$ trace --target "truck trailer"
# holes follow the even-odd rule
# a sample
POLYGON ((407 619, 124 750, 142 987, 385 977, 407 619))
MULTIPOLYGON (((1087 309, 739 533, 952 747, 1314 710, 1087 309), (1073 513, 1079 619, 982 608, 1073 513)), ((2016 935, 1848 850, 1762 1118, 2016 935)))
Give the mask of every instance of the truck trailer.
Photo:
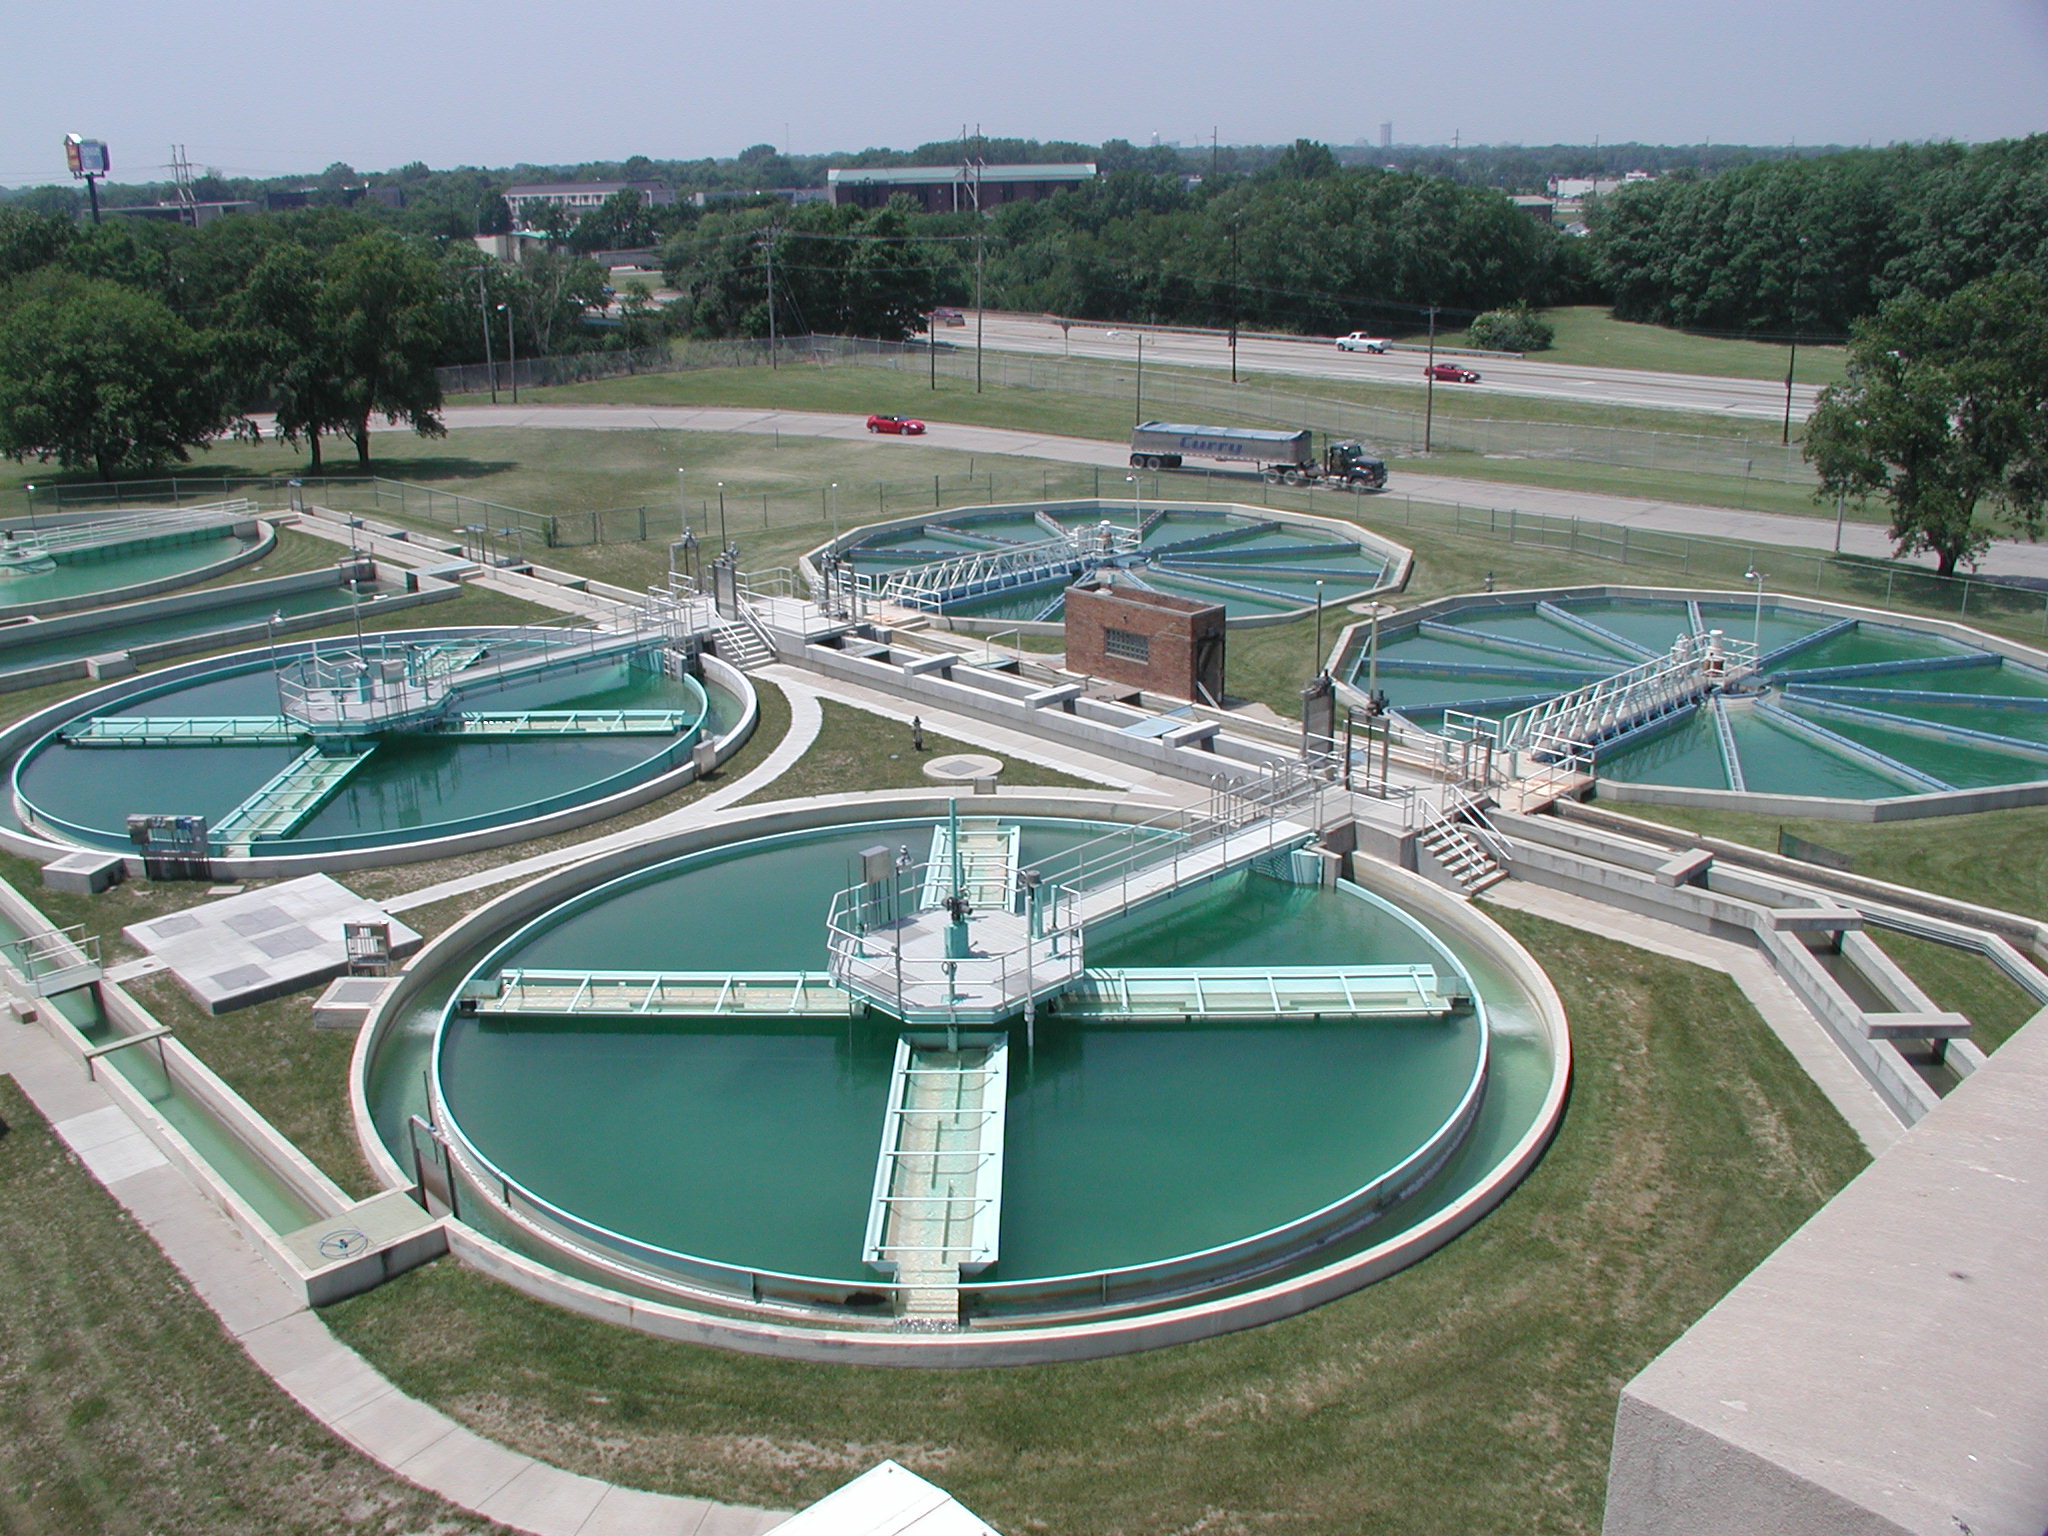
POLYGON ((1150 470, 1181 468, 1187 457, 1254 465, 1268 483, 1296 485, 1319 484, 1361 492, 1384 489, 1388 477, 1385 462, 1354 441, 1330 441, 1318 458, 1313 431, 1213 427, 1148 421, 1132 429, 1130 466, 1150 470))

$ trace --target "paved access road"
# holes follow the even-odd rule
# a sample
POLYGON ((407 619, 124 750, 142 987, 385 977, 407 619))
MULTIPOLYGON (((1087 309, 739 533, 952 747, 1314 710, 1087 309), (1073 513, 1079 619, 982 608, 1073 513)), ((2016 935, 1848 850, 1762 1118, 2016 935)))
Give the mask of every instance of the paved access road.
MULTIPOLYGON (((554 405, 532 406, 452 406, 443 414, 448 429, 663 430, 791 435, 874 442, 887 451, 916 455, 929 445, 965 453, 1004 455, 1104 468, 1104 495, 1127 494, 1128 444, 933 421, 922 438, 878 437, 866 432, 864 416, 745 408, 554 405)), ((1399 472, 1389 493, 1361 498, 1362 509, 1401 495, 1430 504, 1490 507, 1784 547, 1832 549, 1833 521, 1470 479, 1399 472)), ((1982 574, 2048 580, 2048 544, 2001 543, 1991 549, 1979 567, 1982 574)), ((1844 529, 1843 552, 1877 558, 1889 557, 1890 544, 1880 527, 1852 523, 1844 529)), ((1174 476, 1169 472, 1158 480, 1169 495, 1174 476)), ((1256 476, 1244 474, 1246 486, 1256 489, 1256 476)))
MULTIPOLYGON (((1594 404, 1658 408, 1746 418, 1780 420, 1785 408, 1784 381, 1737 379, 1625 369, 1582 367, 1532 359, 1444 358, 1466 362, 1484 377, 1477 385, 1439 384, 1440 389, 1574 400, 1594 404)), ((1067 330, 1041 316, 986 312, 982 325, 984 347, 994 350, 1134 362, 1142 332, 1146 364, 1228 369, 1229 353, 1225 332, 1072 323, 1067 330)), ((1239 337, 1238 371, 1406 385, 1421 384, 1423 354, 1406 348, 1383 355, 1339 352, 1330 340, 1239 337)), ((942 327, 941 340, 959 350, 973 347, 976 323, 970 310, 965 328, 942 327)), ((1818 397, 1817 387, 1794 385, 1794 419, 1804 420, 1818 397)))

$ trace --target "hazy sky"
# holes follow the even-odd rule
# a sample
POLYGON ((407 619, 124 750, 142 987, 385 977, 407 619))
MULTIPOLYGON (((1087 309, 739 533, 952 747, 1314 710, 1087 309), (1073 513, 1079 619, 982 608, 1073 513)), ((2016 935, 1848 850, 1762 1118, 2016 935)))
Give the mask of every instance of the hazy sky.
POLYGON ((966 123, 991 134, 1041 138, 1248 142, 1376 140, 1385 120, 1399 143, 1685 142, 1798 143, 1999 138, 2048 128, 2048 0, 1550 0, 1466 0, 1463 4, 1098 0, 898 0, 888 5, 621 0, 587 10, 526 0, 366 0, 281 6, 234 0, 68 0, 64 5, 13 0, 0 33, 0 185, 62 179, 61 136, 74 131, 109 142, 117 179, 157 179, 177 142, 198 166, 257 176, 319 170, 336 159, 370 171, 421 159, 434 167, 731 154, 758 141, 804 153, 945 139, 966 123))

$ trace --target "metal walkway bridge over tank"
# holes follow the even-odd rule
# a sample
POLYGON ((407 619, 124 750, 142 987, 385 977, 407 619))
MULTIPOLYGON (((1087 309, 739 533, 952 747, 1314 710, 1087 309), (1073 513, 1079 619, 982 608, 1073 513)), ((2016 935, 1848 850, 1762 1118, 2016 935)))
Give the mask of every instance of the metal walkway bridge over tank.
POLYGON ((405 735, 512 741, 631 736, 673 736, 690 728, 696 716, 681 710, 463 710, 462 697, 483 689, 626 659, 652 658, 670 642, 669 626, 647 621, 618 631, 529 629, 506 631, 501 638, 382 642, 314 649, 277 670, 279 714, 223 716, 106 715, 87 718, 63 732, 66 745, 115 750, 301 746, 301 753, 213 824, 209 840, 229 856, 247 856, 262 841, 289 837, 333 798, 386 738, 405 735))
POLYGON ((508 1023, 600 1018, 618 1025, 883 1018, 899 1030, 863 1249, 866 1264, 890 1277, 905 1326, 957 1326, 962 1282, 998 1259, 1010 1025, 1022 1014, 1028 1044, 1041 1004, 1087 1028, 1152 1028, 1339 1020, 1446 1019, 1471 1003, 1431 965, 1087 969, 1083 962, 1087 929, 1240 869, 1287 881, 1318 881, 1323 861, 1295 856, 1314 838, 1319 785, 1299 774, 1250 790, 1225 791, 1195 810, 1120 829, 1061 852, 1036 870, 1019 866, 1023 827, 997 818, 950 815, 935 827, 924 863, 880 845, 862 852, 864 881, 836 895, 828 919, 829 972, 657 972, 510 968, 468 983, 455 1004, 462 1013, 508 1023))

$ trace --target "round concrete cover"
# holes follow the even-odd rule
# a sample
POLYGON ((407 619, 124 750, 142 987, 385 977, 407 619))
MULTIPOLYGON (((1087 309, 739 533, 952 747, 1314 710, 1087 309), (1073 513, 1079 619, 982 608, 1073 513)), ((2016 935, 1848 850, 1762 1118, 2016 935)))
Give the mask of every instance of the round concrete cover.
POLYGON ((923 765, 923 774, 940 782, 967 782, 999 775, 1003 767, 1001 760, 991 756, 975 754, 955 754, 933 759, 923 765))

